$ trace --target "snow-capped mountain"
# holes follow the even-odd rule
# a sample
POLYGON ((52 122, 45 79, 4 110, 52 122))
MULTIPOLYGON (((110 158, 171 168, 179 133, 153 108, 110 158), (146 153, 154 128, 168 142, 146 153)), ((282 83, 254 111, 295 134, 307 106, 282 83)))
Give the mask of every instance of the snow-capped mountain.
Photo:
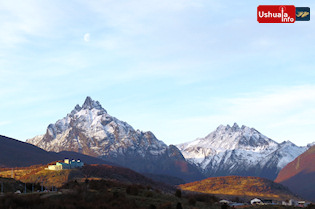
POLYGON ((194 141, 177 145, 177 146, 187 160, 196 165, 205 176, 224 176, 231 175, 254 176, 264 177, 274 180, 278 173, 282 168, 301 154, 306 151, 307 147, 299 147, 289 141, 284 142, 280 144, 263 135, 255 129, 244 126, 240 127, 235 123, 232 127, 228 125, 226 126, 221 125, 214 131, 205 137, 196 139, 194 141))
POLYGON ((45 134, 28 140, 26 141, 48 151, 52 151, 59 152, 64 150, 77 152, 92 156, 95 156, 113 162, 140 172, 162 174, 173 175, 181 177, 187 180, 195 180, 201 178, 200 172, 194 166, 187 163, 179 150, 173 145, 168 146, 163 142, 157 139, 152 132, 143 132, 138 130, 134 130, 129 124, 109 115, 99 102, 87 97, 81 108, 78 104, 65 118, 59 120, 54 124, 49 125, 45 134))

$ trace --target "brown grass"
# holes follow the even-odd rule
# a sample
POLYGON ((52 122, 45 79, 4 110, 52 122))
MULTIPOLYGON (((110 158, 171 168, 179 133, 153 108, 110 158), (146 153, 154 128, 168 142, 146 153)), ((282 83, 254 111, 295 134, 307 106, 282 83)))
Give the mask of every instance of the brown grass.
POLYGON ((266 179, 255 177, 247 177, 231 176, 226 177, 216 177, 210 178, 200 181, 184 184, 179 186, 182 190, 198 192, 211 194, 215 194, 237 196, 253 196, 265 198, 276 199, 284 199, 296 197, 282 185, 278 184, 266 179))

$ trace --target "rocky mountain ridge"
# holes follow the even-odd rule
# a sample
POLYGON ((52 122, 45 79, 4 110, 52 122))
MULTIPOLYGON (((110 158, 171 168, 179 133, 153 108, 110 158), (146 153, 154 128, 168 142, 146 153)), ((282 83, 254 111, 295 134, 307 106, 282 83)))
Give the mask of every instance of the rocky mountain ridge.
POLYGON ((233 126, 226 126, 220 125, 216 130, 212 132, 204 138, 199 138, 193 141, 177 145, 177 146, 187 160, 197 166, 204 175, 209 177, 214 176, 240 175, 245 176, 257 176, 271 179, 275 179, 278 173, 282 168, 301 154, 306 151, 307 147, 299 147, 289 141, 286 141, 280 144, 265 136, 255 129, 244 126, 239 127, 235 122, 233 126))
POLYGON ((152 132, 143 132, 135 129, 127 123, 109 115, 105 109, 101 106, 99 102, 87 97, 81 108, 78 104, 65 118, 59 120, 54 124, 49 125, 45 134, 28 140, 28 142, 48 151, 54 151, 58 152, 64 150, 77 152, 101 158, 111 162, 117 163, 122 166, 130 168, 143 173, 149 173, 169 175, 180 177, 186 180, 202 179, 202 176, 196 167, 186 162, 180 151, 173 145, 168 146, 163 142, 157 139, 152 132))

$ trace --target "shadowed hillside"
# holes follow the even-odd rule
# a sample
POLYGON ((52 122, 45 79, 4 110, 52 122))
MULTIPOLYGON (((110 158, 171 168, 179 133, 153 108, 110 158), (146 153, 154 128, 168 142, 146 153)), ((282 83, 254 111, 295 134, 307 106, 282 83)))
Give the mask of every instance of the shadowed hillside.
POLYGON ((297 197, 292 194, 287 188, 280 184, 275 183, 272 181, 267 179, 255 177, 226 176, 228 177, 214 177, 205 179, 205 180, 193 182, 186 184, 180 185, 180 188, 183 190, 199 192, 213 194, 222 195, 241 196, 245 196, 267 198, 280 200, 291 199, 296 199, 297 197))
POLYGON ((24 167, 39 164, 48 164, 48 163, 66 158, 75 159, 80 159, 84 162, 90 164, 113 164, 100 159, 78 153, 74 152, 63 151, 58 153, 52 152, 48 152, 33 145, 20 141, 0 135, 0 146, 1 150, 0 155, 0 167, 24 167))
POLYGON ((288 187, 293 191, 305 198, 310 200, 315 201, 315 180, 314 182, 315 176, 315 145, 310 148, 304 153, 298 157, 292 162, 282 169, 279 174, 275 181, 284 185, 288 187))

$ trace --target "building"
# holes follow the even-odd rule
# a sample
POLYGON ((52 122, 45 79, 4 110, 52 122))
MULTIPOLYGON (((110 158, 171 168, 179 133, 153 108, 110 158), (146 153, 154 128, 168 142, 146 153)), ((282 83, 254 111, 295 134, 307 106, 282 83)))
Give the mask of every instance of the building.
POLYGON ((56 165, 50 165, 44 170, 61 170, 68 169, 79 168, 83 167, 84 163, 79 160, 72 160, 70 161, 69 159, 65 159, 64 162, 57 162, 56 165))
POLYGON ((296 203, 298 202, 292 199, 289 200, 285 201, 282 201, 282 205, 289 206, 297 206, 298 203, 296 203))
POLYGON ((228 200, 223 200, 225 199, 219 201, 220 204, 230 204, 232 202, 228 200))
POLYGON ((262 200, 261 200, 257 198, 256 198, 254 199, 253 199, 250 201, 251 205, 259 205, 263 204, 262 200))

